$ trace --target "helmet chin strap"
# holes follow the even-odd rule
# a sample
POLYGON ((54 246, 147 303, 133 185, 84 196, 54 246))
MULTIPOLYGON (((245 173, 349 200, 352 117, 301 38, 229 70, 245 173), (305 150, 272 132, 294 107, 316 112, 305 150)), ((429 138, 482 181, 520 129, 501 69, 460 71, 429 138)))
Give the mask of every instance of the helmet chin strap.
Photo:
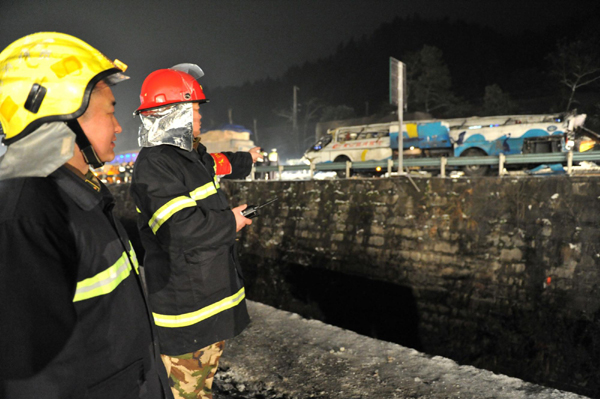
POLYGON ((88 139, 76 118, 66 122, 68 127, 75 133, 76 137, 76 143, 81 151, 86 163, 90 165, 94 168, 99 168, 103 166, 104 162, 100 160, 100 159, 90 143, 88 139))

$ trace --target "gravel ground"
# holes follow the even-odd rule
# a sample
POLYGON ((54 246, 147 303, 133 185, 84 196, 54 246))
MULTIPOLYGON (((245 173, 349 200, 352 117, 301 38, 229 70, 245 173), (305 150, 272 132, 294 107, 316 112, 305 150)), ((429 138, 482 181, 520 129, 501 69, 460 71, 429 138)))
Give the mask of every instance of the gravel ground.
POLYGON ((437 356, 433 357, 399 345, 370 338, 314 320, 306 320, 296 314, 278 310, 269 306, 254 302, 248 302, 252 323, 240 336, 228 341, 215 380, 215 399, 235 399, 248 398, 267 399, 276 398, 283 399, 318 398, 324 399, 395 398, 548 398, 575 399, 584 397, 576 394, 536 385, 514 378, 467 366, 461 366, 449 359, 437 356))

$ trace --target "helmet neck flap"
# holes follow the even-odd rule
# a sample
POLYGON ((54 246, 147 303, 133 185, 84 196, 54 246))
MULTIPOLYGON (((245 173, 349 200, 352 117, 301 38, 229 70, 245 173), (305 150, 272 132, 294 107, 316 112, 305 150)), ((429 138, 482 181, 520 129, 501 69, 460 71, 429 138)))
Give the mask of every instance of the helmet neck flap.
POLYGON ((140 114, 141 123, 138 133, 138 142, 141 147, 152 147, 160 145, 170 145, 175 146, 187 151, 193 151, 193 107, 192 103, 180 103, 169 106, 159 108, 144 112, 140 114))

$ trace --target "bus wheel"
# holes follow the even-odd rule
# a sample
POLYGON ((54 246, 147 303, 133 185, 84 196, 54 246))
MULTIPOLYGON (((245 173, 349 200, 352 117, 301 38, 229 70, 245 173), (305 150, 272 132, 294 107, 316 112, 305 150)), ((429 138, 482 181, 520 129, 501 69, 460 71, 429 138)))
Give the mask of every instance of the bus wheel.
MULTIPOLYGON (((490 165, 466 165, 461 168, 466 176, 484 176, 488 173, 490 169, 490 165)), ((469 148, 462 153, 460 157, 469 157, 486 156, 487 154, 482 150, 478 148, 469 148)))
MULTIPOLYGON (((346 176, 346 170, 345 169, 341 170, 336 170, 337 177, 340 178, 344 178, 352 176, 354 174, 351 169, 350 172, 350 176, 346 176)), ((334 162, 338 163, 345 163, 351 160, 346 156, 339 156, 334 159, 334 162)))

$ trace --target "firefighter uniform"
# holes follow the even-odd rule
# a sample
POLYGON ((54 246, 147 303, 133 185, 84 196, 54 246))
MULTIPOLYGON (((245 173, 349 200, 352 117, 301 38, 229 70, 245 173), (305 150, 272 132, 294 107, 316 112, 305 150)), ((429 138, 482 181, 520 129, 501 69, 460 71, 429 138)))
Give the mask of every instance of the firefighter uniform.
POLYGON ((114 200, 107 188, 100 182, 84 179, 66 166, 62 166, 48 177, 27 177, 0 181, 0 240, 3 250, 0 257, 0 397, 60 399, 73 398, 171 398, 164 369, 160 378, 157 370, 163 366, 153 339, 152 321, 139 276, 136 256, 124 230, 112 213, 114 200))
POLYGON ((242 273, 235 249, 236 223, 226 198, 220 187, 217 175, 228 174, 228 178, 243 178, 251 172, 252 158, 249 153, 208 154, 204 146, 200 143, 197 150, 188 151, 171 145, 161 145, 140 150, 134 169, 131 193, 139 212, 138 227, 146 253, 144 263, 150 300, 161 346, 161 353, 171 356, 187 354, 239 334, 249 324, 242 273))

